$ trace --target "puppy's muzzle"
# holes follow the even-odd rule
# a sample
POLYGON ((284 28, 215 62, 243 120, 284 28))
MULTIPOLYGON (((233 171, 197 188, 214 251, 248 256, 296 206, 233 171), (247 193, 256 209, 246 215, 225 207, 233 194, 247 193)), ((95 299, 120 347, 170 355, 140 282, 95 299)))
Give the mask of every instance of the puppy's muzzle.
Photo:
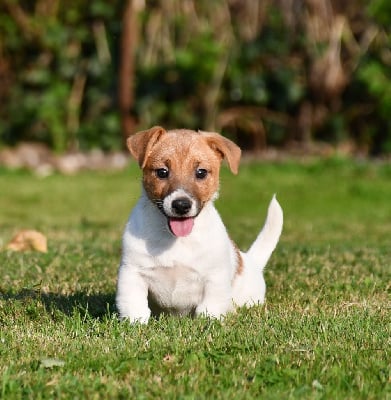
POLYGON ((169 229, 173 235, 177 237, 189 235, 193 228, 195 218, 200 211, 199 202, 183 189, 177 189, 164 198, 162 203, 157 204, 159 209, 163 212, 167 219, 169 229))
POLYGON ((174 199, 171 204, 171 207, 174 212, 179 216, 185 216, 190 211, 192 207, 192 203, 190 199, 186 197, 179 197, 181 198, 174 199))
POLYGON ((182 189, 176 189, 176 190, 167 195, 163 200, 161 205, 157 205, 165 215, 168 218, 172 217, 177 218, 194 217, 198 214, 199 210, 199 206, 197 200, 191 196, 188 192, 182 189))

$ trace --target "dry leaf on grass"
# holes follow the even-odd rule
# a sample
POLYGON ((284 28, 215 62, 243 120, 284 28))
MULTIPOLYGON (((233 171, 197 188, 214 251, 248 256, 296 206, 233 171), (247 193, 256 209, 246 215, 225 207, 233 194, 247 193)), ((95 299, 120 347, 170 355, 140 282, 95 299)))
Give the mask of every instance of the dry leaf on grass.
POLYGON ((53 358, 44 358, 40 360, 41 366, 41 367, 46 368, 63 367, 65 364, 65 362, 61 360, 53 358))
POLYGON ((45 236, 41 233, 37 231, 33 230, 21 230, 13 237, 6 247, 6 249, 16 251, 32 251, 47 252, 47 240, 45 236))

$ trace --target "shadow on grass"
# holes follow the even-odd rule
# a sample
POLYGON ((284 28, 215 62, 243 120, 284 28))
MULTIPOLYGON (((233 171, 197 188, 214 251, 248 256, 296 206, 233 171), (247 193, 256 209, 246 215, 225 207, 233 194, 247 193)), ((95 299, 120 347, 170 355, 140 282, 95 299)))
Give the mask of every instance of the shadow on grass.
POLYGON ((47 311, 52 313, 58 311, 69 316, 73 315, 76 311, 82 314, 88 314, 90 317, 100 319, 106 316, 114 314, 116 312, 115 301, 115 293, 107 294, 95 293, 89 294, 81 292, 70 295, 63 295, 56 293, 41 293, 41 299, 47 311))
POLYGON ((25 288, 17 292, 0 292, 0 299, 18 301, 29 307, 34 303, 41 302, 44 308, 51 316, 55 316, 59 313, 69 316, 79 313, 97 319, 113 315, 116 311, 115 302, 115 293, 95 293, 77 292, 69 295, 65 295, 51 292, 47 293, 39 290, 25 288))
MULTIPOLYGON (((115 293, 88 293, 80 291, 69 295, 43 291, 38 288, 24 288, 16 292, 11 290, 5 292, 0 289, 0 300, 4 300, 20 304, 17 308, 21 307, 30 317, 37 318, 42 314, 42 308, 52 319, 61 318, 61 314, 71 317, 78 315, 87 320, 89 318, 101 320, 105 318, 110 318, 118 315, 115 303, 115 293)), ((188 316, 191 318, 195 318, 195 308, 189 311, 189 314, 181 314, 172 309, 167 312, 163 311, 153 300, 149 299, 149 304, 152 313, 151 316, 155 319, 159 319, 165 315, 188 316)))

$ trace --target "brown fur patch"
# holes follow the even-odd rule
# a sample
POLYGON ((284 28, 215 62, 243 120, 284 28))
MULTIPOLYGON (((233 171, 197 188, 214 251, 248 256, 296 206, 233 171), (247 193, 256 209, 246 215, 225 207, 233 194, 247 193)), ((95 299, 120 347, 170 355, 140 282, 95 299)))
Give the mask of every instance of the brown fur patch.
POLYGON ((167 131, 161 127, 157 126, 128 137, 127 144, 130 152, 138 161, 140 166, 143 170, 143 182, 145 190, 152 201, 162 200, 175 189, 182 188, 195 198, 201 206, 213 198, 218 189, 220 164, 223 158, 226 159, 232 172, 237 174, 241 153, 240 148, 230 140, 216 133, 210 132, 197 132, 184 129, 167 131), (160 179, 155 175, 158 168, 167 168, 170 172, 168 179, 160 179), (208 173, 205 179, 197 179, 195 175, 197 168, 206 169, 208 173))
POLYGON ((236 244, 232 239, 231 242, 235 250, 237 260, 237 264, 235 273, 235 277, 236 275, 240 275, 243 273, 244 267, 243 259, 241 255, 240 251, 236 244))
POLYGON ((144 187, 148 195, 151 200, 161 200, 175 190, 181 188, 187 192, 192 196, 202 205, 213 198, 218 189, 219 183, 219 173, 222 156, 212 149, 205 138, 200 134, 192 131, 184 130, 178 131, 168 131, 161 135, 159 139, 150 150, 143 169, 143 181, 144 187), (165 168, 170 172, 168 178, 164 179, 159 179, 156 174, 156 169, 165 168), (196 179, 196 171, 199 167, 208 171, 207 176, 203 179, 196 179))

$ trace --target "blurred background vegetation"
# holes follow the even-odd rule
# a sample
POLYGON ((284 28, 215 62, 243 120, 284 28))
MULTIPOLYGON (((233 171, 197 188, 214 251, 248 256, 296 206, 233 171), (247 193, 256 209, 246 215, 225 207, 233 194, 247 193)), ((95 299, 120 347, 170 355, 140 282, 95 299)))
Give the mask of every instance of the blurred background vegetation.
POLYGON ((125 136, 158 123, 167 128, 181 127, 219 131, 234 139, 245 149, 258 151, 270 146, 308 148, 319 143, 327 143, 334 148, 361 155, 385 155, 391 153, 391 2, 387 0, 152 0, 2 0, 0 4, 0 146, 13 145, 23 141, 44 142, 57 152, 97 148, 113 150, 122 148, 125 136))

